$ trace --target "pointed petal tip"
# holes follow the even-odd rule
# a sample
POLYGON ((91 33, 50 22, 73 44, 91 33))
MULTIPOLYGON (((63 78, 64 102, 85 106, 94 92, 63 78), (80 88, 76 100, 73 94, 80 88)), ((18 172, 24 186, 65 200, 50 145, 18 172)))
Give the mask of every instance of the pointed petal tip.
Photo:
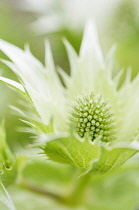
POLYGON ((85 28, 84 32, 81 46, 80 51, 80 58, 87 57, 94 60, 94 62, 97 62, 100 67, 103 68, 105 67, 103 54, 102 51, 100 44, 96 25, 94 21, 91 21, 89 20, 86 25, 85 28))
POLYGON ((0 81, 5 83, 10 86, 24 94, 25 94, 25 90, 23 86, 19 83, 13 80, 0 76, 0 81))
POLYGON ((53 57, 51 46, 49 40, 46 39, 45 42, 45 66, 53 70, 55 69, 55 67, 53 57))

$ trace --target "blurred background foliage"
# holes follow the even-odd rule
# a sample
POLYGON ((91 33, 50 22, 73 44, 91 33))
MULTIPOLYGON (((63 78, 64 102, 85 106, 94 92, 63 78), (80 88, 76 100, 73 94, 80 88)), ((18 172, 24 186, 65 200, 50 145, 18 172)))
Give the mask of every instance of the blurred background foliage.
MULTIPOLYGON (((29 43, 32 52, 40 61, 44 63, 44 40, 48 39, 51 43, 55 64, 61 67, 69 73, 69 65, 65 49, 61 39, 64 37, 69 40, 78 53, 79 51, 84 25, 88 18, 93 19, 96 23, 105 56, 113 43, 117 45, 115 58, 119 71, 122 67, 125 73, 128 66, 132 67, 132 79, 138 74, 139 70, 139 0, 107 0, 103 2, 100 0, 96 1, 84 0, 39 0, 0 0, 0 38, 16 45, 23 49, 25 43, 29 43)), ((88 191, 92 195, 95 200, 94 204, 88 204, 91 197, 88 196, 87 209, 120 210, 130 210, 137 209, 139 192, 139 180, 136 178, 139 176, 138 157, 137 156, 134 170, 130 170, 130 168, 122 169, 120 173, 112 174, 108 177, 105 177, 100 180, 92 180, 92 185, 88 191)), ((40 160, 30 160, 24 171, 23 175, 27 180, 44 187, 45 186, 50 189, 64 192, 64 186, 68 186, 75 171, 68 166, 63 166, 54 164, 46 163, 40 160)), ((3 84, 0 84, 0 118, 5 120, 8 142, 13 151, 17 151, 19 147, 23 147, 32 141, 30 134, 17 132, 17 128, 24 125, 8 106, 11 104, 17 107, 19 98, 17 94, 3 84)), ((34 210, 43 209, 64 209, 64 207, 48 199, 40 197, 32 193, 28 193, 17 186, 12 185, 9 189, 12 197, 18 209, 34 210)), ((0 73, 4 76, 18 80, 11 70, 0 62, 0 73)), ((6 58, 5 55, 0 52, 0 58, 6 58)), ((1 210, 5 207, 0 207, 1 210)))

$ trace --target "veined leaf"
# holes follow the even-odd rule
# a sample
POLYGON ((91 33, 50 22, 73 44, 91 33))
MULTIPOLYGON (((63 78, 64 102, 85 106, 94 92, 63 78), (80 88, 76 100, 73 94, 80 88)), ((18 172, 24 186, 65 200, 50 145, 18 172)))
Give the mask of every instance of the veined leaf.
POLYGON ((86 140, 83 142, 80 141, 73 136, 69 136, 71 137, 57 139, 52 141, 48 142, 45 147, 44 150, 49 159, 52 160, 56 162, 65 163, 69 163, 81 169, 81 170, 86 171, 90 169, 92 162, 95 162, 98 158, 100 154, 99 145, 97 140, 93 142, 86 140))

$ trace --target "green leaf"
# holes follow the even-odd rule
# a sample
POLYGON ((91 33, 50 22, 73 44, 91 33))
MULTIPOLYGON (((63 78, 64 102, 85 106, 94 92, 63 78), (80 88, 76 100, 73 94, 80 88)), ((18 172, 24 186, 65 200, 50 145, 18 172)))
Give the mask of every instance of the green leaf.
POLYGON ((98 159, 100 152, 99 146, 97 140, 93 142, 90 141, 86 139, 84 142, 82 142, 74 137, 75 136, 70 136, 70 137, 58 139, 52 141, 47 143, 44 149, 45 152, 49 159, 57 162, 64 163, 68 163, 73 165, 79 168, 84 171, 85 171, 89 170, 92 164, 92 162, 96 161, 98 159))
POLYGON ((16 182, 16 181, 19 177, 24 166, 26 159, 26 157, 22 156, 19 156, 18 158, 17 156, 9 168, 7 168, 4 164, 3 167, 1 170, 0 179, 2 183, 6 186, 8 186, 16 182))
POLYGON ((94 163, 92 170, 93 171, 106 172, 110 170, 112 170, 122 165, 123 164, 130 158, 135 154, 137 153, 137 150, 133 148, 126 147, 124 148, 125 147, 109 148, 104 146, 102 147, 101 148, 101 155, 99 160, 94 163))
POLYGON ((3 166, 4 164, 6 167, 10 167, 11 164, 13 160, 13 155, 6 141, 6 135, 4 126, 4 122, 2 122, 0 126, 0 170, 3 166))
POLYGON ((117 143, 113 143, 111 144, 102 142, 101 139, 96 139, 96 140, 92 142, 87 139, 84 140, 86 141, 81 141, 74 137, 75 136, 71 136, 66 138, 61 138, 48 142, 44 148, 45 153, 48 157, 51 160, 62 163, 68 163, 73 165, 78 168, 79 168, 83 171, 91 171, 103 173, 114 169, 117 168, 123 164, 130 158, 135 154, 138 152, 137 143, 135 146, 132 141, 131 144, 128 145, 123 142, 117 143))
POLYGON ((17 175, 17 171, 18 171, 17 167, 17 163, 15 160, 11 166, 9 167, 11 168, 7 168, 4 164, 3 166, 1 175, 0 173, 0 178, 4 185, 7 186, 13 183, 14 182, 15 182, 17 175))
POLYGON ((9 194, 2 183, 0 183, 0 201, 10 210, 15 210, 15 207, 11 199, 9 194))
POLYGON ((58 189, 60 185, 65 186, 65 184, 70 182, 75 172, 75 168, 71 167, 70 165, 66 165, 47 161, 47 163, 45 159, 40 159, 36 158, 35 160, 34 158, 29 160, 24 169, 22 175, 23 178, 31 183, 37 184, 40 186, 44 187, 45 184, 50 185, 50 182, 56 191, 56 185, 58 185, 58 189), (55 182, 55 185, 52 184, 55 182))

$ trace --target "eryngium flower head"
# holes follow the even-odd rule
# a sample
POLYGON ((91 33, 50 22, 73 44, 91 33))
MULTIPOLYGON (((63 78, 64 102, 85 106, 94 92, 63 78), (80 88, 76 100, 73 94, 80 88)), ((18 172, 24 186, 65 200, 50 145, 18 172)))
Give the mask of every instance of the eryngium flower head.
POLYGON ((45 67, 33 56, 27 47, 24 51, 2 40, 0 42, 0 49, 14 62, 6 61, 2 61, 6 64, 16 73, 22 84, 0 76, 0 80, 8 84, 18 90, 27 100, 26 105, 26 111, 15 108, 20 114, 25 122, 30 125, 38 137, 38 141, 47 157, 52 160, 58 162, 71 164, 79 168, 84 171, 95 171, 104 172, 118 167, 131 157, 138 151, 139 147, 138 143, 139 135, 138 128, 139 130, 139 75, 131 82, 130 71, 126 74, 125 82, 119 87, 121 72, 114 75, 113 58, 113 47, 104 60, 104 58, 99 43, 97 33, 94 25, 90 22, 86 27, 79 55, 79 57, 69 43, 65 41, 71 68, 70 76, 60 69, 58 70, 64 85, 62 85, 61 81, 56 71, 51 52, 50 45, 46 42, 46 65, 45 67), (73 107, 74 101, 76 105, 73 107), (83 91, 86 94, 82 95, 83 91), (98 96, 100 93, 101 97, 98 96))
POLYGON ((99 136, 102 136, 102 141, 104 141, 108 142, 114 138, 113 135, 113 115, 110 107, 106 101, 104 101, 100 95, 96 95, 92 93, 88 95, 84 94, 76 99, 76 103, 73 105, 71 115, 71 119, 74 123, 77 132, 82 139, 86 134, 91 137, 92 141, 99 136))

